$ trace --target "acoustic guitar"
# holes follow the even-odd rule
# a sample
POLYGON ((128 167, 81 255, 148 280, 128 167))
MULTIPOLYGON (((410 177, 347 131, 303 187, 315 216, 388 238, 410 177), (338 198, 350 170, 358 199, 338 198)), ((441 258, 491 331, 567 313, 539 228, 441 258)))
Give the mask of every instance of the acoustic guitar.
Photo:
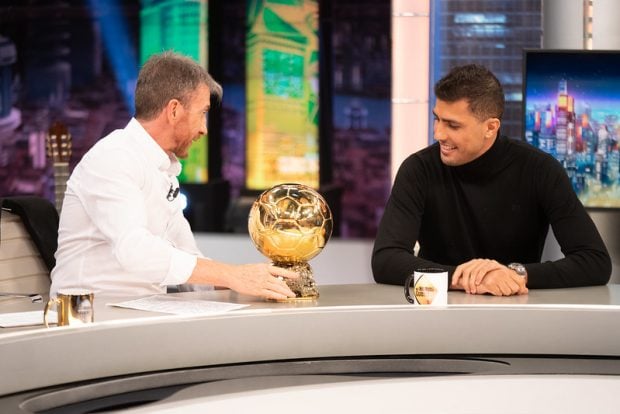
POLYGON ((47 156, 53 161, 54 190, 55 196, 55 205, 58 212, 60 213, 66 189, 66 185, 69 175, 69 161, 71 154, 71 136, 66 125, 57 121, 50 126, 46 139, 47 156))

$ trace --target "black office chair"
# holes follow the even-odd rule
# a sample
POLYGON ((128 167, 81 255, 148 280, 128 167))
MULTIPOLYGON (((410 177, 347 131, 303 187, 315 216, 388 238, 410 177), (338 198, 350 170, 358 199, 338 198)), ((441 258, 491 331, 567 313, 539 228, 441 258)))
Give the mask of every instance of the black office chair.
POLYGON ((57 248, 57 240, 59 217, 54 205, 45 198, 33 196, 16 196, 1 198, 0 223, 0 292, 35 293, 48 293, 50 284, 50 272, 55 264, 54 254, 57 248))

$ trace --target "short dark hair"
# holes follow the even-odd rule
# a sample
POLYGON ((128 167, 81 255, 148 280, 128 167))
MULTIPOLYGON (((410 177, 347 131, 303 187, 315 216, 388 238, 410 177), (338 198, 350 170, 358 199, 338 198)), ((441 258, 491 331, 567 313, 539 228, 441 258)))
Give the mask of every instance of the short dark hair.
POLYGON ((467 64, 469 65, 458 66, 454 68, 446 75, 436 83, 434 90, 436 98, 448 102, 455 102, 459 100, 464 99, 468 101, 470 110, 475 117, 481 120, 485 120, 489 118, 496 118, 501 119, 503 114, 505 101, 503 89, 499 81, 492 72, 482 65, 474 64, 467 64))
POLYGON ((189 57, 169 51, 161 53, 152 55, 143 65, 138 76, 135 92, 135 117, 139 119, 150 120, 158 115, 171 99, 178 99, 182 104, 186 104, 190 98, 192 93, 197 89, 200 84, 205 84, 209 89, 212 95, 221 100, 222 88, 210 75, 207 70, 189 57))

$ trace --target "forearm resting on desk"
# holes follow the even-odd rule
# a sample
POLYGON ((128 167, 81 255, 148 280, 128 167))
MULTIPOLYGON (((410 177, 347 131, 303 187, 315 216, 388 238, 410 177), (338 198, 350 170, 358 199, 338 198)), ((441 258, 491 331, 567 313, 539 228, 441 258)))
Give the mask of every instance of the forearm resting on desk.
POLYGON ((266 263, 247 264, 237 265, 229 264, 198 257, 196 265, 187 283, 196 284, 209 284, 229 288, 240 293, 269 299, 280 300, 295 296, 282 278, 294 278, 298 277, 297 273, 266 263))

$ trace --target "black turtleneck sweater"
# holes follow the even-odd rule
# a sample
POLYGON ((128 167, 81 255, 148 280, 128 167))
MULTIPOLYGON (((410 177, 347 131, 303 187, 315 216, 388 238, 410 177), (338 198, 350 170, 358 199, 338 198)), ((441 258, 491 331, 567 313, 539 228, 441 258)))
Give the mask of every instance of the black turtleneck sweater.
POLYGON ((439 265, 448 269, 451 277, 456 266, 476 258, 493 259, 503 264, 518 262, 524 264, 528 271, 528 288, 557 288, 607 284, 611 273, 611 261, 604 244, 595 226, 576 195, 563 168, 554 158, 531 145, 502 136, 497 138, 492 147, 480 157, 462 166, 450 167, 441 162, 438 143, 430 146, 408 157, 400 167, 377 234, 372 257, 372 267, 375 280, 380 283, 403 284, 406 277, 417 268, 439 265), (557 261, 540 263, 542 252, 550 224, 565 257, 557 261), (416 240, 420 243, 420 251, 417 257, 412 253, 416 240))

